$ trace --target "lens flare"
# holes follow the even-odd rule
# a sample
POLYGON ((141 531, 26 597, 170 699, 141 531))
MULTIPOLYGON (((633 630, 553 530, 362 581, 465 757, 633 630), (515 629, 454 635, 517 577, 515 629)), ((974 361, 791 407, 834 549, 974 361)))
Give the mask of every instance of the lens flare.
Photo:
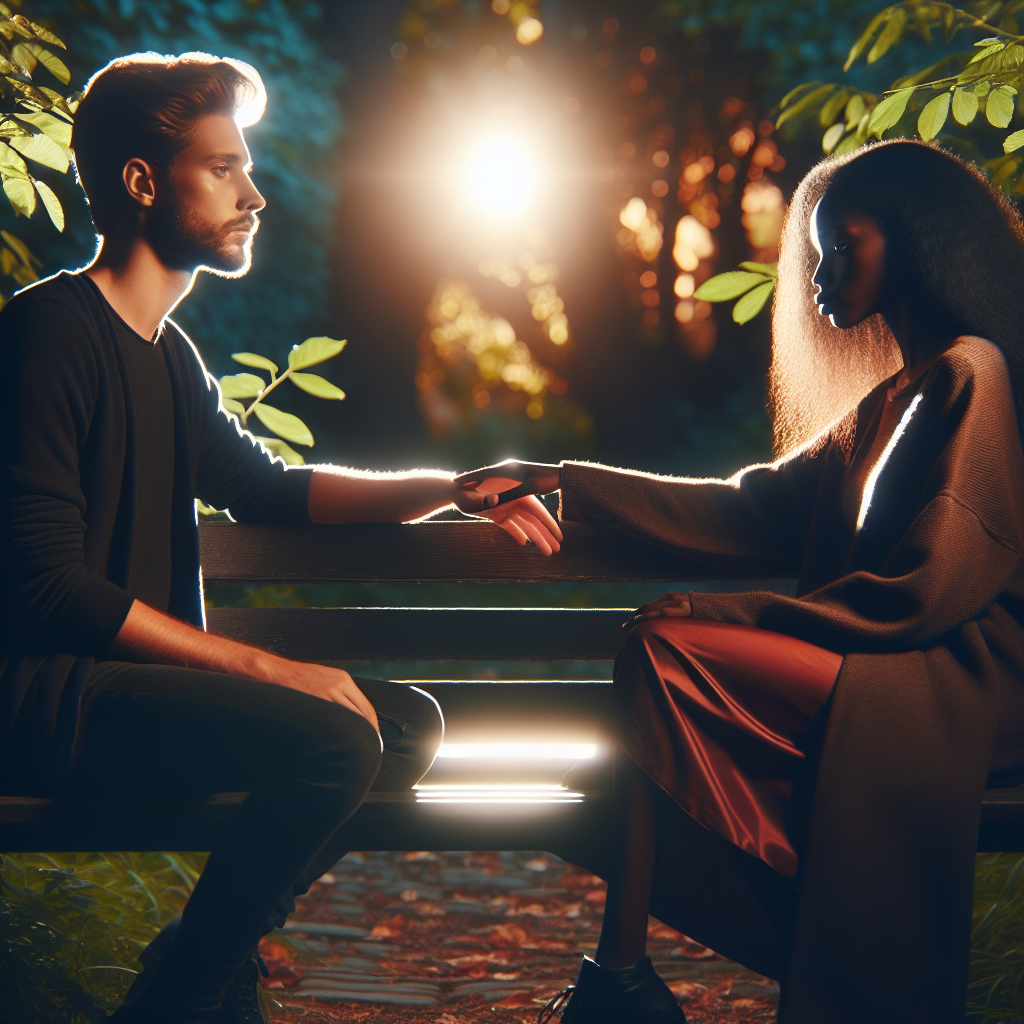
POLYGON ((493 138, 482 144, 476 153, 471 172, 472 189, 479 202, 492 213, 508 215, 522 212, 531 198, 535 183, 535 171, 529 154, 521 143, 512 138, 493 138))

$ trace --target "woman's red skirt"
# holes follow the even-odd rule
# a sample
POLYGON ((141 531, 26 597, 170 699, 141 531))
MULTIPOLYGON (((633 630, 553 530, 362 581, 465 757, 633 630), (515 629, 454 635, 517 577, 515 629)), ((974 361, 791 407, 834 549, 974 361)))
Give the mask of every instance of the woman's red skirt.
POLYGON ((686 812, 713 833, 762 860, 782 876, 793 877, 798 867, 793 818, 793 782, 803 766, 811 724, 829 697, 842 663, 842 656, 789 636, 750 627, 684 618, 660 618, 633 627, 616 664, 612 703, 617 738, 631 758, 686 812))

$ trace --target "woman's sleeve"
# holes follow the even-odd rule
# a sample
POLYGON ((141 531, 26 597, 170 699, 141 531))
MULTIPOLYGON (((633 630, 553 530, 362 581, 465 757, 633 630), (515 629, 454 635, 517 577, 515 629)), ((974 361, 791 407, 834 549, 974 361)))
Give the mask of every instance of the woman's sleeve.
POLYGON ((308 525, 308 494, 312 467, 287 467, 283 460, 272 456, 250 432, 242 428, 237 418, 228 414, 223 408, 219 386, 195 354, 192 360, 193 384, 200 403, 196 496, 216 509, 228 509, 234 519, 240 522, 288 525, 308 525))
POLYGON ((763 591, 738 594, 690 593, 694 618, 748 625, 790 635, 842 653, 906 649, 925 644, 953 628, 980 616, 1000 595, 1020 569, 1021 554, 1012 543, 991 533, 972 509, 949 494, 939 494, 922 510, 885 564, 883 573, 854 572, 797 599, 763 591))
POLYGON ((72 312, 58 302, 13 301, 0 317, 5 363, 5 395, 0 407, 0 433, 3 437, 2 538, 6 566, 0 577, 8 642, 28 650, 102 656, 118 632, 133 602, 131 594, 86 568, 84 551, 86 502, 81 483, 79 460, 88 436, 96 400, 99 377, 92 345, 82 324, 72 312))
POLYGON ((749 467, 727 480, 675 478, 616 469, 588 463, 565 462, 561 468, 561 519, 619 528, 641 539, 663 545, 708 568, 737 573, 799 575, 826 451, 815 457, 800 455, 783 463, 749 467))
MULTIPOLYGON (((919 489, 916 506, 909 506, 905 520, 893 511, 893 534, 870 571, 854 571, 797 598, 762 592, 728 595, 692 593, 694 617, 754 626, 791 635, 839 652, 899 650, 920 646, 969 621, 979 618, 1005 591, 1020 571, 1024 544, 1024 463, 1008 372, 1000 352, 988 342, 971 338, 950 350, 934 368, 923 388, 924 399, 878 478, 871 510, 877 505, 884 522, 888 501, 898 502, 912 480, 919 489)), ((870 512, 864 528, 871 528, 870 512)))

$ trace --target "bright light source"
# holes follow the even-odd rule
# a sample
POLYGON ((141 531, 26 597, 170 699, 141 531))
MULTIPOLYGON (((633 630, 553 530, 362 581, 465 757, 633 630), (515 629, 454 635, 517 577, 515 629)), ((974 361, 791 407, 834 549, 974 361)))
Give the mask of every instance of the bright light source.
POLYGON ((578 803, 584 798, 582 793, 569 790, 558 784, 527 784, 474 784, 462 785, 456 784, 418 785, 414 787, 417 794, 417 803, 501 804, 578 803))
POLYGON ((499 760, 510 758, 551 759, 577 760, 595 757, 597 750, 597 745, 593 743, 466 743, 464 744, 442 744, 437 753, 437 758, 485 758, 499 760))
POLYGON ((479 147, 472 165, 471 176, 472 189, 479 201, 491 212, 501 214, 511 214, 521 212, 526 206, 533 192, 535 183, 535 171, 525 147, 517 140, 510 138, 492 138, 479 147))

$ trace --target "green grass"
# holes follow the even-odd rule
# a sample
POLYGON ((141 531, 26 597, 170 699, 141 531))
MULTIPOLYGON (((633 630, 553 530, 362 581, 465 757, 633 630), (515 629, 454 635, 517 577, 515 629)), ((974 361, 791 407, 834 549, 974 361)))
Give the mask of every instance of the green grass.
POLYGON ((139 853, 97 853, 93 854, 22 854, 0 856, 0 1020, 5 1024, 90 1024, 100 1021, 120 1003, 137 970, 137 954, 163 924, 178 914, 205 863, 205 854, 139 853))
POLYGON ((977 860, 974 901, 970 983, 968 1009, 971 1021, 998 1022, 1024 1019, 1024 858, 1017 854, 979 854, 977 860))

